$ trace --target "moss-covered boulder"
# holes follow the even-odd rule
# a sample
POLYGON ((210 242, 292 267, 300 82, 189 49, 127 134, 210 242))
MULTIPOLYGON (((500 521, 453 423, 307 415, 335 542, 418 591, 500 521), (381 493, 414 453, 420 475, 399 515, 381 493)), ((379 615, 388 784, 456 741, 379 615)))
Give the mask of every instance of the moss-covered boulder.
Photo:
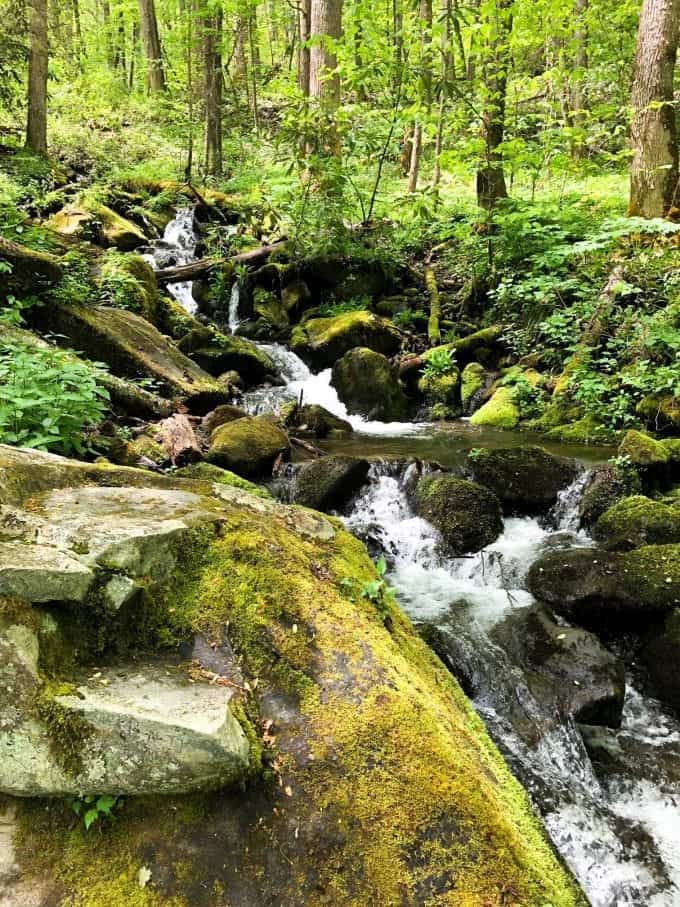
POLYGON ((668 430, 680 430, 680 400, 671 394, 644 397, 638 404, 636 408, 637 414, 643 418, 651 430, 657 431, 668 430))
POLYGON ((579 473, 579 468, 575 461, 566 458, 558 457, 535 445, 524 445, 515 447, 475 449, 468 457, 468 465, 474 479, 492 490, 507 508, 521 512, 545 512, 555 504, 559 492, 570 484, 579 473))
POLYGON ((416 514, 427 520, 439 530, 446 553, 460 555, 478 551, 495 541, 502 531, 503 525, 500 502, 494 493, 483 486, 444 474, 422 475, 409 495, 416 514))
POLYGON ((246 339, 232 335, 227 335, 206 326, 192 330, 178 342, 179 349, 194 360, 205 371, 216 377, 227 371, 236 371, 250 385, 260 384, 267 377, 275 377, 278 371, 271 358, 262 350, 246 339))
POLYGON ((68 345, 85 353, 90 359, 108 364, 112 372, 119 377, 152 379, 166 395, 184 398, 192 411, 206 412, 223 402, 228 402, 228 395, 222 386, 183 353, 146 320, 133 312, 104 306, 82 306, 52 305, 41 308, 37 314, 39 325, 65 340, 68 345))
POLYGON ((109 251, 102 259, 99 272, 99 281, 102 292, 109 304, 138 313, 158 326, 161 306, 156 279, 152 268, 141 256, 130 253, 123 254, 118 252, 109 251))
POLYGON ((636 466, 647 468, 663 467, 669 462, 669 453, 662 443, 639 431, 631 429, 627 431, 618 448, 619 455, 627 457, 636 466))
POLYGON ((363 459, 345 456, 333 455, 306 463, 300 467, 295 477, 294 494, 295 502, 314 509, 324 511, 337 510, 344 506, 351 497, 357 493, 365 482, 370 468, 369 462, 363 459))
POLYGON ((143 245, 149 240, 137 225, 118 214, 109 207, 96 203, 86 202, 67 206, 52 216, 47 223, 48 227, 60 235, 73 237, 116 248, 124 252, 129 252, 143 245))
POLYGON ((391 361, 381 354, 366 348, 357 348, 349 351, 334 364, 332 371, 332 383, 349 413, 361 415, 368 419, 388 422, 406 419, 408 402, 399 380, 398 369, 391 361))
POLYGON ((300 407, 294 402, 286 409, 281 414, 287 428, 310 434, 317 438, 322 439, 330 436, 338 437, 353 433, 353 427, 349 422, 336 416, 325 408, 317 404, 304 404, 300 407))
MULTIPOLYGON (((249 783, 200 797, 150 797, 128 800, 121 820, 100 835, 79 827, 64 802, 22 801, 16 804, 16 903, 30 903, 27 896, 95 907, 236 903, 248 907, 266 903, 347 905, 453 903, 464 905, 501 902, 508 894, 523 907, 584 907, 585 900, 553 852, 523 790, 514 779, 458 685, 387 595, 379 610, 359 592, 377 577, 363 546, 336 523, 310 511, 287 507, 214 483, 221 497, 206 509, 213 514, 190 544, 184 543, 168 583, 147 601, 143 593, 129 615, 148 631, 131 636, 141 677, 160 659, 161 675, 147 689, 147 728, 169 727, 183 705, 181 723, 219 733, 218 715, 210 726, 203 708, 218 697, 244 731, 250 751, 249 783), (165 712, 156 686, 180 679, 187 698, 165 712), (153 649, 153 638, 188 645, 190 658, 171 668, 170 653, 153 649)), ((115 678, 87 659, 79 721, 88 722, 93 695, 100 709, 115 678)), ((36 485, 68 470, 63 459, 29 456, 36 485)), ((188 753, 179 725, 159 770, 168 778, 188 753)), ((134 483, 148 480, 153 493, 165 479, 133 470, 116 470, 134 483)), ((203 765, 220 766, 224 749, 213 746, 203 765)), ((145 500, 134 511, 154 525, 155 513, 145 500)), ((52 717, 73 704, 59 693, 52 717)), ((61 739, 76 741, 76 757, 85 741, 74 734, 61 739)), ((14 620, 24 625, 24 610, 14 609, 14 620)), ((98 631, 112 619, 99 612, 98 631)), ((70 474, 81 474, 84 464, 76 464, 70 474)), ((119 731, 120 714, 110 725, 119 731)), ((127 746, 119 733, 116 746, 127 746)))
POLYGON ((460 373, 457 367, 452 367, 450 371, 444 374, 425 373, 418 379, 418 390, 423 395, 425 404, 428 408, 430 415, 434 420, 454 418, 461 413, 460 396, 460 373))
POLYGON ((124 418, 131 417, 152 420, 166 418, 171 415, 175 408, 172 402, 157 395, 135 383, 102 371, 97 376, 97 383, 104 387, 109 394, 110 399, 114 412, 124 418))
POLYGON ((284 305, 279 294, 272 290, 260 287, 256 287, 253 293, 253 309, 254 317, 264 322, 276 333, 284 332, 290 327, 290 321, 287 309, 284 305))
POLYGON ((515 388, 503 386, 497 389, 488 401, 475 412, 470 419, 470 423, 475 426, 485 426, 504 429, 511 429, 517 426, 520 420, 520 411, 515 388))
POLYGON ((678 668, 680 661, 680 607, 677 607, 667 618, 661 630, 654 633, 651 638, 642 649, 641 657, 657 694, 660 699, 680 712, 680 672, 678 668))
POLYGON ((228 470, 223 469, 213 464, 205 462, 199 462, 174 470, 173 477, 191 479, 203 482, 215 483, 241 489, 257 497, 272 498, 267 490, 243 478, 228 470))
POLYGON ((582 525, 590 528, 603 514, 620 500, 630 494, 634 489, 630 488, 628 482, 623 480, 616 470, 610 465, 599 465, 592 471, 579 501, 579 513, 582 525))
POLYGON ((289 450, 289 442, 286 433, 266 417, 253 417, 249 416, 222 425, 213 432, 207 458, 209 462, 247 478, 270 475, 276 459, 289 450))
POLYGON ((247 412, 239 407, 231 404, 224 404, 214 409, 203 418, 200 428, 202 433, 209 437, 221 426, 247 416, 247 412))
POLYGON ((625 498, 607 510, 594 525, 592 532, 594 538, 610 549, 626 549, 648 545, 680 543, 680 505, 670 506, 640 495, 625 498))
POLYGON ((59 282, 63 273, 62 266, 58 257, 50 253, 30 249, 25 246, 15 243, 0 236, 0 261, 8 264, 12 270, 7 274, 3 272, 0 290, 0 300, 11 294, 34 293, 38 290, 51 286, 59 282))
POLYGON ((464 414, 469 414, 473 412, 484 388, 486 383, 486 371, 480 363, 474 362, 470 362, 464 368, 461 375, 461 402, 464 414))
POLYGON ((532 565, 528 578, 529 588, 537 598, 550 604, 556 612, 578 623, 603 626, 610 632, 627 629, 629 619, 643 625, 660 613, 667 612, 680 605, 680 544, 644 546, 628 552, 610 552, 589 548, 576 548, 563 551, 549 551, 532 565))
POLYGON ((367 311, 353 311, 333 317, 309 319, 294 329, 291 340, 291 349, 313 368, 321 370, 331 366, 346 353, 356 347, 366 348, 386 356, 392 356, 399 351, 401 344, 401 334, 390 322, 367 311))

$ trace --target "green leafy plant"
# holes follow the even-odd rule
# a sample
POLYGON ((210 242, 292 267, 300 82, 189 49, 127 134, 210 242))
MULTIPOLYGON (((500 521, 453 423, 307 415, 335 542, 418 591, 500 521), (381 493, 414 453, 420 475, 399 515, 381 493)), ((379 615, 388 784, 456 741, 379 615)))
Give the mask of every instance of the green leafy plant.
POLYGON ((116 819, 114 811, 121 808, 124 802, 123 797, 108 795, 97 796, 90 795, 71 799, 70 806, 73 812, 81 819, 86 830, 90 829, 95 823, 100 825, 104 819, 114 823, 116 819))
POLYGON ((371 308, 371 301, 369 297, 362 296, 343 301, 323 303, 318 309, 318 314, 323 317, 332 317, 356 311, 363 311, 371 308))
POLYGON ((387 570, 387 565, 384 557, 381 556, 375 564, 377 576, 376 579, 365 582, 361 587, 360 593, 362 598, 366 599, 374 605, 381 619, 386 626, 390 624, 391 618, 388 602, 386 597, 389 588, 386 582, 385 577, 387 570))
POLYGON ((423 371, 423 377, 428 378, 439 377, 453 373, 456 363, 453 351, 445 348, 436 348, 430 353, 423 371))
POLYGON ((104 415, 108 399, 108 392, 97 384, 97 373, 104 367, 91 365, 80 360, 72 353, 49 347, 33 347, 20 342, 4 340, 0 343, 0 440, 5 443, 68 454, 84 452, 83 433, 86 428, 100 422, 104 415))
POLYGON ((425 313, 420 309, 415 310, 409 309, 403 309, 403 310, 396 312, 392 320, 397 326, 405 330, 410 329, 420 320, 425 319, 425 313))

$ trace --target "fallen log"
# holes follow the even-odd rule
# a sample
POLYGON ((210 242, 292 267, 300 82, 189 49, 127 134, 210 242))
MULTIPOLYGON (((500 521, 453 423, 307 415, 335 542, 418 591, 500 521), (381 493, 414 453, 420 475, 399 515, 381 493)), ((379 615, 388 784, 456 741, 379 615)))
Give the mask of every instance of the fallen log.
POLYGON ((206 258, 198 260, 189 264, 160 269, 155 272, 156 279, 160 283, 170 283, 192 281, 206 276, 211 272, 229 265, 253 265, 264 261, 275 251, 285 248, 288 241, 284 238, 273 243, 226 258, 206 258))
POLYGON ((428 321, 428 339, 433 346, 441 342, 441 338, 440 321, 441 317, 441 303, 436 278, 433 267, 429 264, 426 264, 424 274, 424 280, 430 299, 430 313, 428 321))
POLYGON ((182 466, 202 459, 202 451, 190 420, 186 415, 177 413, 161 422, 157 427, 155 438, 157 442, 161 444, 173 466, 178 465, 182 466))

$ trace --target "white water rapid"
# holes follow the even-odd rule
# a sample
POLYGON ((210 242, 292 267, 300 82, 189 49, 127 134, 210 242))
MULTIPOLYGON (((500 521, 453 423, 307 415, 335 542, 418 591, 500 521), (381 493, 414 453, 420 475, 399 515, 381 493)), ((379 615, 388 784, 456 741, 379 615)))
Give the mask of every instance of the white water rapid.
MULTIPOLYGON (((194 225, 194 206, 179 208, 174 218, 167 225, 162 239, 150 243, 148 253, 143 256, 155 270, 192 263, 196 258, 197 237, 194 225)), ((189 314, 196 314, 197 305, 193 297, 193 283, 186 281, 167 285, 168 292, 182 305, 189 314)))
POLYGON ((628 684, 621 729, 587 729, 597 736, 599 748, 610 755, 613 763, 605 772, 595 772, 578 726, 570 720, 558 720, 532 693, 521 665, 503 643, 509 631, 524 639, 527 617, 534 602, 524 582, 532 562, 548 547, 592 544, 585 534, 577 532, 577 506, 585 475, 564 491, 547 522, 528 517, 507 517, 502 535, 478 556, 450 559, 438 553, 439 534, 428 522, 415 516, 408 505, 404 487, 405 478, 388 465, 372 467, 372 481, 354 503, 345 524, 377 552, 383 552, 389 564, 388 578, 403 608, 416 623, 434 626, 449 639, 454 659, 473 680, 472 702, 511 766, 530 793, 556 847, 577 878, 594 907, 678 907, 680 903, 680 722, 628 684))

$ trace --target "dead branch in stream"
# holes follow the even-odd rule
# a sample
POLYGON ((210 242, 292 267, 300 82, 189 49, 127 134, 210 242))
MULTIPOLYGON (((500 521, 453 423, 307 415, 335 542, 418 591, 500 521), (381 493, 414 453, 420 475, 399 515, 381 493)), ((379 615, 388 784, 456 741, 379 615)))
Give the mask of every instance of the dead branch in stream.
POLYGON ((274 243, 241 253, 228 258, 206 258, 198 260, 189 264, 160 269, 155 272, 156 279, 160 283, 170 283, 192 281, 204 276, 227 265, 254 265, 264 261, 275 251, 284 249, 287 244, 287 239, 283 238, 274 243))

